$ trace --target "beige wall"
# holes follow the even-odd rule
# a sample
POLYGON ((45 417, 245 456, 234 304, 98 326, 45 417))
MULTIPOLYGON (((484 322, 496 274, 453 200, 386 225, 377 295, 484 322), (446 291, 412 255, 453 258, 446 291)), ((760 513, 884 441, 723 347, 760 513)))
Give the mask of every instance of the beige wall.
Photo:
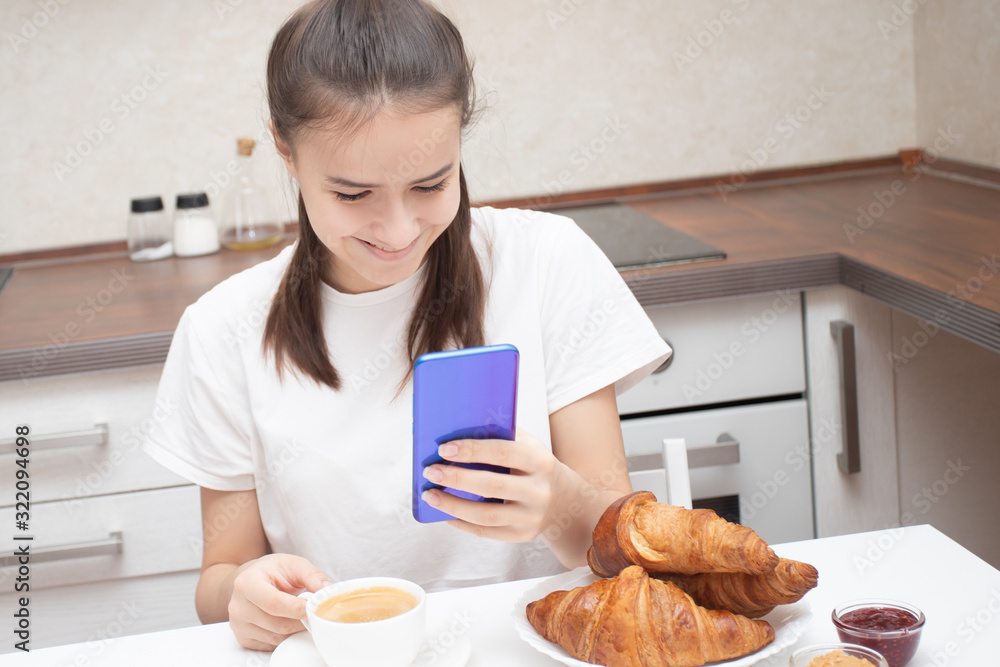
POLYGON ((916 61, 917 125, 917 145, 932 147, 943 131, 959 135, 951 148, 944 140, 938 143, 945 158, 983 164, 1000 168, 1000 3, 996 0, 950 0, 946 2, 928 2, 913 14, 916 61))
MULTIPOLYGON (((813 0, 799 4, 769 0, 510 0, 439 0, 462 29, 475 56, 489 110, 466 144, 466 162, 474 197, 483 200, 749 170, 888 154, 915 144, 917 123, 912 26, 885 35, 878 22, 890 20, 894 0, 813 0)), ((263 132, 262 67, 269 39, 298 0, 177 0, 170 2, 90 0, 7 0, 0 5, 0 145, 4 146, 0 163, 0 253, 123 239, 128 200, 134 196, 218 187, 239 134, 263 132)), ((282 181, 273 150, 267 150, 269 183, 282 181)), ((275 187, 275 200, 288 198, 275 187)))

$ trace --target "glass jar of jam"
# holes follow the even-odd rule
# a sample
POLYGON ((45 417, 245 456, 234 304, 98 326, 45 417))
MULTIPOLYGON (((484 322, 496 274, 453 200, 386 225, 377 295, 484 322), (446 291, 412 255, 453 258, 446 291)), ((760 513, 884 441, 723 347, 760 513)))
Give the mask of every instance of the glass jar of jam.
POLYGON ((912 658, 916 652, 925 618, 919 609, 909 604, 887 600, 867 600, 848 603, 837 607, 831 615, 841 641, 857 644, 871 648, 884 656, 890 667, 904 667, 912 658))

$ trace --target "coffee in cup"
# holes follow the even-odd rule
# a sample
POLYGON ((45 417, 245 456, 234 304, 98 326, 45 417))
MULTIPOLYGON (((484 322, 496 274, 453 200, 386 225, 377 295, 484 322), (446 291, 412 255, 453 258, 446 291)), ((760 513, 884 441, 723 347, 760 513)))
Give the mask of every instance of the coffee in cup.
POLYGON ((415 659, 425 638, 426 626, 426 594, 417 584, 402 579, 383 577, 371 577, 334 583, 314 593, 303 594, 307 599, 305 625, 321 658, 329 665, 340 667, 408 667, 415 659))
POLYGON ((397 616, 410 610, 417 606, 418 601, 415 596, 407 592, 391 586, 372 586, 374 587, 356 589, 328 598, 316 606, 315 615, 326 620, 344 623, 362 623, 382 620, 397 616))

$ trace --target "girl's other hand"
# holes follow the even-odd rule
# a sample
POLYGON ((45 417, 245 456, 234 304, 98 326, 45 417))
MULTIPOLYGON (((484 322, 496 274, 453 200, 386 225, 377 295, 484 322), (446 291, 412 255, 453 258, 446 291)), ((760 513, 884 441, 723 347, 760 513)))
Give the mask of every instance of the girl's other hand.
POLYGON ((306 600, 296 596, 304 590, 315 592, 331 583, 326 575, 303 557, 285 554, 272 554, 247 562, 239 567, 233 580, 233 591, 228 608, 230 625, 240 644, 246 648, 264 651, 271 651, 288 636, 305 629, 301 619, 305 618, 306 600))

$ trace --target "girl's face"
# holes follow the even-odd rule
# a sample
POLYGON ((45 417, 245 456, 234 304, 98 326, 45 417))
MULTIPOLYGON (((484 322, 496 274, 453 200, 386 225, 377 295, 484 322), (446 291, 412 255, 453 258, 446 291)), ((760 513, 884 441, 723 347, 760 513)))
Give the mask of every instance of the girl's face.
POLYGON ((312 228, 333 256, 323 280, 341 292, 355 294, 381 289, 409 278, 421 265, 429 248, 455 218, 460 202, 459 172, 461 123, 457 108, 407 115, 384 111, 349 138, 328 130, 303 134, 292 150, 279 139, 276 146, 293 178, 297 179, 312 228))

